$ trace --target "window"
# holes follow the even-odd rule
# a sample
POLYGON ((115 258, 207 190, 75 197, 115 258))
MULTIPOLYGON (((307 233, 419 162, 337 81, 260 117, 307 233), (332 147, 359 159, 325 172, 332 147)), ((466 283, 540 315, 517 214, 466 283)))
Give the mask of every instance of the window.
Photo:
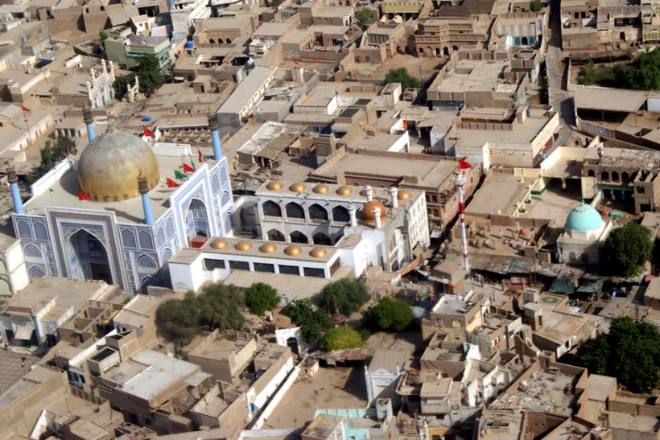
POLYGON ((42 29, 38 29, 37 31, 38 35, 41 35, 42 33, 42 29))
POLYGON ((314 268, 310 268, 306 267, 305 269, 304 267, 304 276, 311 277, 325 278, 325 271, 322 269, 314 268))
POLYGON ((204 259, 204 266, 206 270, 223 269, 225 269, 225 261, 223 260, 208 259, 204 259))
POLYGON ((27 34, 26 36, 26 40, 30 40, 31 38, 31 34, 27 34))
POLYGON ((637 186, 636 189, 636 193, 643 194, 645 193, 645 188, 642 186, 637 186))
POLYGON ((275 272, 273 264, 259 263, 253 263, 254 269, 257 272, 262 272, 273 273, 275 272))
POLYGON ((299 270, 298 266, 284 265, 279 265, 278 267, 281 274, 299 275, 299 270))
POLYGON ((460 328, 461 326, 461 322, 458 320, 452 320, 452 326, 455 328, 460 328))
POLYGON ((249 264, 248 262, 238 261, 231 261, 230 259, 229 264, 230 269, 235 270, 242 270, 249 271, 250 269, 249 264))

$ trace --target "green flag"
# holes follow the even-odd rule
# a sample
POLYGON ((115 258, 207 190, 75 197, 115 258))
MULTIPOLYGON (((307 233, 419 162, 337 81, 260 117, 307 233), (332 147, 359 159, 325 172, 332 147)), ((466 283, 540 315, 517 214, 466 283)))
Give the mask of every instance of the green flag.
POLYGON ((184 173, 177 170, 175 170, 175 177, 176 179, 181 180, 186 179, 188 176, 184 173))

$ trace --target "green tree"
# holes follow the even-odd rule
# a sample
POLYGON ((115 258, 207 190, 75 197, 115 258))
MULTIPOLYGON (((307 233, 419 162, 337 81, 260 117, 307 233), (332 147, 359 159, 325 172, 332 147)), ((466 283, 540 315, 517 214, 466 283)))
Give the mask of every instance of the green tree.
POLYGON ((258 316, 262 316, 267 310, 270 310, 278 306, 280 301, 280 297, 275 289, 269 285, 264 283, 258 282, 259 283, 254 283, 246 290, 244 298, 247 306, 250 310, 250 312, 258 316))
POLYGON ((540 0, 531 0, 530 4, 530 8, 532 12, 540 12, 543 7, 543 6, 540 0))
POLYGON ((53 144, 50 140, 46 141, 45 146, 40 149, 41 159, 41 167, 44 172, 46 172, 53 168, 55 164, 63 159, 67 156, 74 153, 76 144, 69 136, 59 136, 53 144))
POLYGON ((137 59, 138 65, 137 74, 140 86, 140 90, 145 96, 149 96, 153 92, 162 86, 164 82, 164 77, 160 69, 160 64, 158 58, 151 54, 144 54, 137 59))
POLYGON ((606 241, 604 249, 605 263, 608 264, 612 274, 626 278, 629 278, 638 274, 642 266, 651 258, 653 251, 653 242, 649 239, 650 231, 646 228, 635 222, 629 222, 624 226, 611 231, 606 241))
POLYGON ((109 37, 107 33, 106 33, 102 30, 100 30, 99 33, 99 39, 101 44, 103 44, 108 37, 109 37))
POLYGON ((126 75, 124 76, 116 76, 113 83, 113 87, 115 91, 115 96, 120 97, 124 96, 128 91, 129 87, 133 87, 135 83, 135 75, 126 75))
POLYGON ((343 278, 339 280, 328 284, 321 290, 319 303, 321 307, 326 309, 332 313, 337 311, 346 315, 356 312, 364 304, 370 300, 370 295, 366 285, 356 280, 350 280, 343 278))
POLYGON ((650 52, 647 50, 638 52, 634 61, 629 65, 627 69, 619 68, 614 71, 615 77, 621 84, 620 86, 636 89, 645 90, 660 90, 660 52, 654 50, 650 52))
POLYGON ((619 382, 633 392, 638 393, 649 393, 659 384, 660 378, 658 371, 660 367, 660 333, 656 326, 643 322, 635 322, 631 317, 624 317, 614 319, 607 334, 600 335, 585 347, 585 353, 581 358, 584 366, 588 368, 591 374, 602 374, 616 377, 619 382))
POLYGON ((314 344, 322 338, 324 332, 332 328, 333 324, 331 319, 325 310, 321 309, 315 310, 308 299, 302 300, 295 300, 283 310, 294 324, 300 327, 304 341, 309 344, 314 344))
POLYGON ((400 332, 406 329, 414 319, 414 315, 410 306, 402 301, 398 301, 388 297, 383 297, 379 303, 368 311, 365 315, 365 324, 369 327, 387 331, 400 332))
POLYGON ((367 7, 363 7, 363 8, 358 11, 358 12, 354 14, 354 18, 357 20, 362 24, 369 24, 373 21, 373 16, 371 10, 367 7))
POLYGON ((329 330, 324 336, 320 344, 320 348, 324 351, 329 351, 346 349, 356 347, 362 345, 363 341, 360 333, 348 327, 338 327, 329 330))
POLYGON ((160 304, 156 314, 156 322, 159 329, 165 336, 175 339, 180 338, 188 340, 192 338, 203 330, 211 331, 217 329, 223 330, 228 329, 239 329, 243 327, 244 319, 241 310, 244 306, 243 297, 241 291, 233 285, 209 285, 197 296, 190 291, 183 300, 172 299, 160 304))
POLYGON ((420 81, 415 77, 410 75, 408 71, 405 67, 395 69, 391 69, 387 74, 385 80, 385 84, 394 83, 401 83, 404 90, 409 88, 416 89, 420 88, 420 81))
POLYGON ((595 70, 594 69, 594 64, 593 60, 590 59, 585 69, 585 71, 581 80, 582 85, 589 85, 593 83, 594 81, 595 70))

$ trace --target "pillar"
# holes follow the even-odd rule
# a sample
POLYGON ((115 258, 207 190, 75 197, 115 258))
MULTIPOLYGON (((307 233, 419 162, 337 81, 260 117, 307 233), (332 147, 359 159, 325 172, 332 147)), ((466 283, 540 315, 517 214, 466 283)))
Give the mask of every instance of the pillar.
POLYGON ((219 126, 216 115, 210 113, 208 116, 208 125, 211 132, 212 143, 213 145, 214 160, 218 161, 222 159, 223 156, 221 146, 218 130, 219 126))
POLYGON ((357 209, 355 206, 351 204, 348 208, 350 219, 350 223, 351 227, 356 227, 357 225, 357 217, 356 212, 357 214, 357 209))
POLYGON ((373 215, 374 215, 375 223, 375 227, 376 229, 380 229, 382 228, 382 224, 381 215, 380 217, 381 212, 380 208, 376 206, 372 210, 373 215))
POLYGON ((92 115, 91 110, 88 106, 83 109, 83 116, 85 125, 86 123, 88 135, 88 139, 90 142, 95 138, 95 134, 92 115))
POLYGON ((17 214, 23 214, 24 210, 22 201, 18 185, 18 179, 13 164, 8 163, 7 170, 7 176, 10 187, 13 204, 14 212, 17 214))
POLYGON ((389 190, 391 197, 392 208, 397 208, 398 206, 398 197, 397 199, 398 193, 398 189, 395 187, 391 187, 389 190))
POLYGON ((147 183, 146 177, 147 176, 143 175, 138 176, 139 190, 141 197, 143 206, 144 214, 144 223, 148 225, 152 225, 154 223, 154 219, 151 205, 148 194, 149 190, 147 183))

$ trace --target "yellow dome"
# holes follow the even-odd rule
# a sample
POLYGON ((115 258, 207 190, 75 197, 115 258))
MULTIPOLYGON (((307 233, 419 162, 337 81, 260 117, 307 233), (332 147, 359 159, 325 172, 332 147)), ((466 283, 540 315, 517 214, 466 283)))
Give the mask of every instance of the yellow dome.
POLYGON ((397 199, 400 200, 409 200, 412 196, 410 192, 408 191, 400 191, 399 193, 398 191, 397 199))
POLYGON ((316 247, 310 251, 309 255, 314 258, 320 258, 324 257, 327 253, 327 252, 324 248, 316 247))
POLYGON ((329 190, 328 186, 324 184, 319 184, 313 188, 313 192, 317 194, 324 194, 328 192, 329 190))
POLYGON ((227 241, 221 238, 219 238, 214 240, 213 240, 210 245, 211 248, 218 249, 224 249, 227 245, 227 241))
POLYGON ((302 251, 301 247, 296 245, 289 245, 284 251, 285 254, 289 256, 295 256, 299 255, 302 251))
POLYGON ((289 190, 293 192, 299 193, 305 190, 305 187, 303 183, 299 182, 295 183, 289 187, 289 190))
POLYGON ((265 243, 258 249, 263 253, 272 253, 276 251, 278 249, 277 248, 274 244, 270 243, 265 243))
POLYGON ((148 190, 154 189, 159 181, 159 171, 156 157, 149 145, 138 137, 128 133, 111 129, 97 136, 83 151, 79 159, 77 173, 81 192, 90 195, 94 201, 117 201, 131 199, 140 195, 138 188, 138 175, 142 174, 146 176, 148 190))
POLYGON ((237 250, 241 251, 245 251, 250 250, 252 246, 250 242, 244 240, 239 242, 233 247, 237 250))
POLYGON ((283 187, 282 182, 278 181, 272 181, 267 185, 267 189, 271 191, 275 191, 279 190, 283 187))
MULTIPOLYGON (((361 196, 366 197, 367 197, 368 194, 366 189, 363 189, 360 193, 361 196)), ((373 196, 375 195, 375 191, 372 187, 371 191, 371 195, 373 196)))
POLYGON ((362 213, 363 221, 370 223, 375 223, 375 218, 373 212, 373 207, 378 207, 380 210, 380 217, 382 221, 386 216, 385 207, 380 201, 376 200, 371 200, 373 201, 367 203, 363 206, 362 213))
POLYGON ((340 186, 336 191, 337 194, 340 195, 346 196, 351 194, 353 191, 351 187, 347 186, 340 186))

